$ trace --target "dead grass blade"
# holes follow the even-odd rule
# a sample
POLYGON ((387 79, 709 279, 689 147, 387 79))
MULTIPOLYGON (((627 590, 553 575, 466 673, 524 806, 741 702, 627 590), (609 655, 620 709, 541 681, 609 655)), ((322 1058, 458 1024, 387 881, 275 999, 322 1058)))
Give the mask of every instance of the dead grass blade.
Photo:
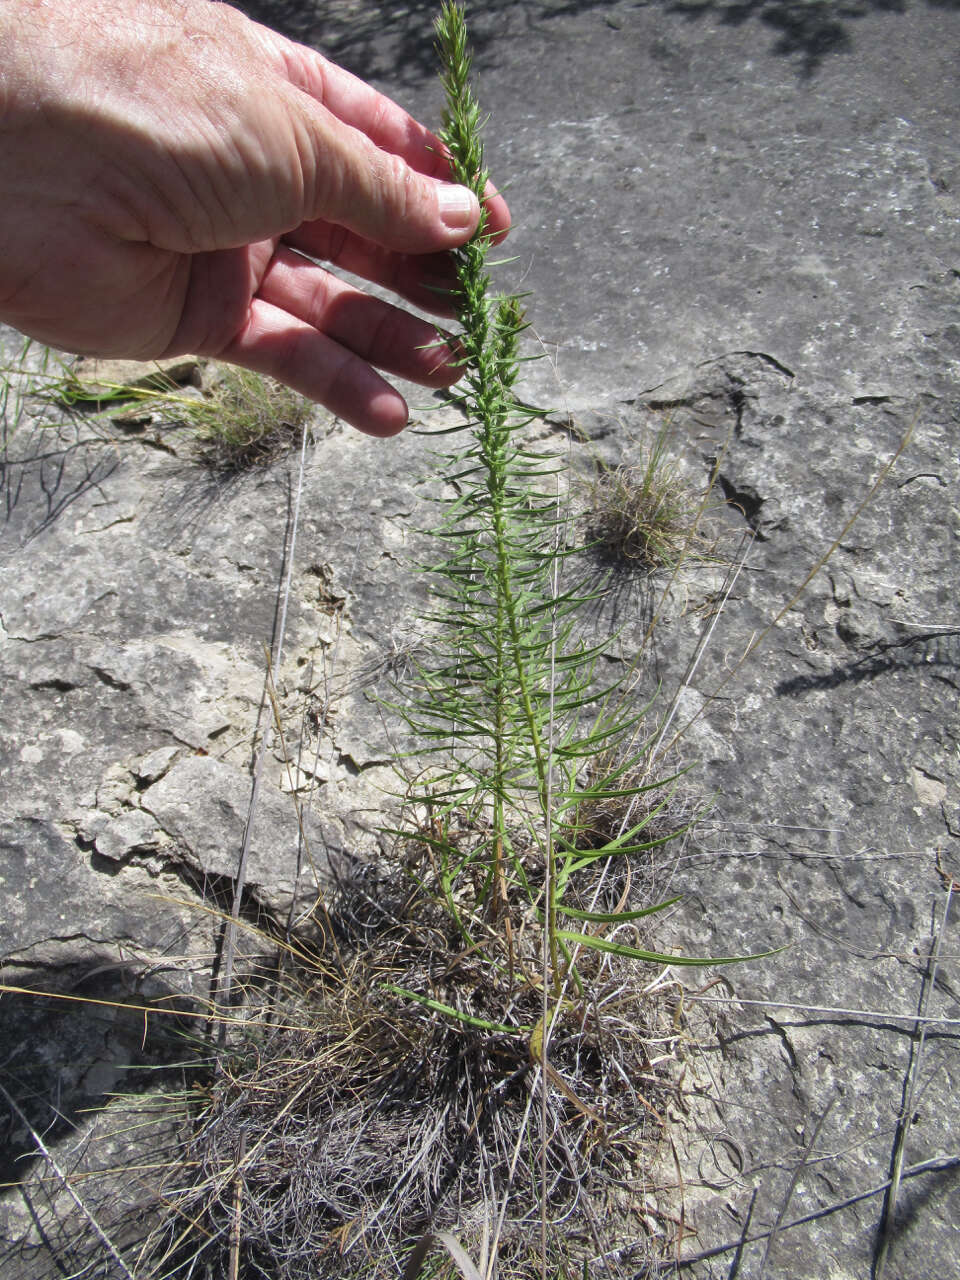
POLYGON ((874 1280, 882 1280, 888 1258, 902 1177, 906 1142, 912 1122, 917 1081, 924 1048, 928 1024, 924 1021, 931 992, 935 986, 942 942, 948 919, 953 890, 953 881, 948 885, 942 914, 931 954, 924 972, 918 1009, 918 1018, 914 1026, 914 1037, 903 1092, 903 1102, 894 1143, 890 1183, 886 1198, 874 1263, 874 1280))
POLYGON ((7 1091, 1 1083, 0 1090, 8 1105, 28 1131, 36 1147, 60 1184, 69 1196, 78 1210, 89 1224, 109 1254, 116 1263, 126 1280, 137 1280, 120 1253, 78 1194, 50 1151, 13 1097, 7 1091))
POLYGON ((447 1251, 464 1280, 484 1280, 485 1270, 482 1275, 452 1232, 441 1231, 429 1234, 421 1238, 409 1259, 403 1273, 403 1280, 417 1280, 427 1256, 431 1249, 440 1244, 447 1251))
POLYGON ((774 1248, 798 1182, 812 1155, 819 1135, 836 1099, 832 1097, 817 1121, 809 1141, 804 1148, 801 1159, 797 1163, 792 1171, 784 1198, 773 1225, 767 1237, 764 1250, 757 1273, 757 1280, 763 1280, 767 1264, 774 1248))
MULTIPOLYGON (((238 922, 245 887, 248 858, 266 758, 272 744, 272 726, 268 724, 262 738, 234 882, 234 893, 231 914, 223 940, 222 972, 218 996, 221 1006, 229 1006, 232 996, 238 922)), ((305 423, 302 428, 302 437, 298 480, 291 526, 289 549, 286 556, 286 579, 277 634, 275 665, 280 665, 285 637, 287 613, 292 586, 294 558, 305 470, 306 448, 308 433, 305 423)))

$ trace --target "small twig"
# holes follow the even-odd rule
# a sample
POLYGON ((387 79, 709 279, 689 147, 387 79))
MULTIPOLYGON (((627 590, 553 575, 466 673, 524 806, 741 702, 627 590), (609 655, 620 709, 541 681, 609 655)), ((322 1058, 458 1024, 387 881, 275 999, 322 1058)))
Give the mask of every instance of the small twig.
POLYGON ((134 1273, 130 1270, 120 1253, 86 1206, 46 1145, 16 1101, 0 1083, 0 1090, 10 1107, 16 1114, 27 1129, 35 1145, 77 1208, 92 1227, 96 1234, 118 1266, 127 1280, 136 1280, 134 1273))
POLYGON ((540 1066, 538 1063, 535 1068, 535 1076, 530 1086, 523 1116, 517 1129, 517 1136, 502 1197, 500 1209, 491 1243, 487 1275, 483 1280, 492 1280, 493 1269, 498 1250, 517 1166, 522 1148, 523 1135, 529 1122, 530 1115, 537 1092, 537 1085, 542 1074, 540 1066))
POLYGON ((737 1248, 726 1280, 737 1280, 743 1255, 743 1247, 749 1234, 750 1227, 759 1190, 755 1187, 752 1192, 750 1202, 748 1206, 740 1239, 737 1243, 737 1248))
POLYGON ((680 1259, 680 1252, 686 1231, 685 1222, 685 1186, 678 1151, 671 1135, 670 1145, 677 1177, 677 1183, 680 1199, 677 1229, 676 1247, 678 1264, 680 1259))
MULTIPOLYGON (((247 865, 267 754, 272 745, 271 726, 268 722, 263 735, 252 788, 235 879, 233 900, 223 944, 223 971, 218 998, 221 1006, 229 1006, 232 994, 234 965, 238 930, 237 926, 246 882, 247 865)), ((286 580, 277 635, 275 666, 280 667, 285 636, 288 606, 292 588, 294 558, 305 469, 306 448, 308 431, 305 423, 303 427, 299 470, 287 562, 286 580)), ((225 1027, 221 1023, 220 1032, 221 1041, 225 1033, 225 1027)))
POLYGON ((723 997, 701 996, 687 992, 683 999, 690 1002, 724 1005, 733 1004, 751 1007, 785 1009, 802 1013, 823 1014, 847 1017, 859 1020, 875 1019, 884 1022, 903 1022, 930 1027, 960 1027, 960 1018, 949 1018, 920 1016, 915 1013, 895 1013, 884 1010, 865 1010, 834 1006, 826 1006, 762 999, 748 999, 735 996, 723 997))
POLYGON ((230 1280, 238 1280, 242 1217, 241 1212, 243 1189, 242 1169, 245 1150, 246 1136, 245 1132, 241 1132, 234 1183, 235 1193, 229 1245, 230 1254, 229 1261, 229 1272, 230 1280))
POLYGON ((924 973, 918 1009, 919 1018, 913 1029, 916 1038, 912 1044, 903 1095, 903 1104, 894 1142, 890 1184, 886 1199, 877 1245, 873 1270, 874 1280, 882 1280, 889 1252, 902 1176, 906 1142, 912 1122, 916 1085, 926 1037, 927 1025, 919 1019, 925 1016, 930 994, 935 985, 943 935, 945 931, 952 898, 953 883, 948 886, 940 923, 929 961, 924 973))
MULTIPOLYGON (((946 870, 943 865, 942 854, 942 848, 938 847, 936 853, 936 859, 935 863, 937 871, 941 878, 945 888, 949 888, 955 891, 960 891, 960 882, 948 872, 946 870)), ((941 810, 945 807, 941 803, 941 810)))
MULTIPOLYGON (((540 1212, 541 1280, 547 1280, 548 1270, 547 1145, 547 1125, 549 1102, 549 1080, 559 1084, 573 1098, 579 1108, 583 1106, 549 1062, 549 1045, 551 1026, 549 1003, 552 952, 550 932, 555 920, 547 905, 545 916, 546 926, 542 932, 541 980, 542 990, 541 1015, 541 1093, 540 1212)), ((557 479, 556 500, 558 516, 554 547, 555 555, 551 571, 551 595, 554 603, 551 618, 549 654, 549 701, 546 792, 544 802, 545 833, 544 892, 546 905, 552 901, 554 890, 553 880, 555 871, 553 811, 556 716, 555 705, 556 683, 557 629, 556 603, 559 593, 560 490, 557 479)), ((554 984, 558 975, 553 973, 554 984)))
POLYGON ((768 1236, 757 1274, 757 1280, 762 1280, 768 1260, 773 1250, 799 1179, 811 1156, 822 1128, 835 1100, 835 1096, 828 1103, 816 1124, 809 1141, 804 1148, 801 1158, 795 1166, 791 1175, 783 1202, 768 1236))
POLYGON ((659 756, 663 742, 680 704, 681 695, 690 687, 697 670, 709 646, 714 631, 724 611, 731 594, 743 569, 747 566, 749 555, 754 543, 754 535, 746 532, 742 537, 735 562, 729 566, 722 589, 720 602, 706 621, 671 704, 670 708, 651 751, 651 760, 659 756))
MULTIPOLYGON (((283 731, 281 710, 273 676, 273 667, 268 649, 264 646, 267 671, 267 691, 273 713, 275 726, 298 824, 299 841, 313 870, 317 901, 315 905, 321 909, 326 925, 326 932, 333 946, 341 971, 346 971, 345 965, 312 854, 304 822, 304 811, 296 792, 295 781, 283 731)), ((297 885, 294 885, 294 902, 297 885)))
MULTIPOLYGON (((689 1256, 678 1261, 674 1260, 656 1265, 657 1270, 686 1268, 750 1244, 765 1240, 772 1232, 765 1231, 750 1235, 741 1235, 736 1239, 689 1256)), ((889 1188, 891 1179, 887 1179, 881 1184, 780 1225, 779 1231, 789 1230, 827 1216, 885 1192, 889 1188)), ((938 1157, 907 1168, 902 1173, 903 1180, 929 1172, 939 1172, 960 1167, 960 1155, 946 1157, 938 1157)), ((648 1269, 633 1279, 643 1280, 651 1274, 648 1269)))
MULTIPOLYGON (((332 682, 335 677, 343 634, 343 617, 346 605, 344 599, 344 605, 336 610, 336 622, 335 639, 329 661, 324 660, 323 684, 324 694, 321 709, 317 715, 316 730, 317 738, 313 761, 312 772, 315 778, 319 767, 324 728, 327 724, 332 698, 332 682)), ((286 924, 287 938, 291 937, 295 923, 295 910, 302 870, 302 858, 304 839, 301 835, 298 850, 298 860, 294 892, 292 896, 286 924)), ((349 595, 359 555, 362 533, 358 535, 344 589, 345 597, 349 595)), ((298 751, 298 769, 302 752, 303 734, 303 725, 307 710, 307 699, 305 699, 301 728, 301 739, 298 751)), ((307 809, 312 809, 315 790, 308 795, 307 809)))

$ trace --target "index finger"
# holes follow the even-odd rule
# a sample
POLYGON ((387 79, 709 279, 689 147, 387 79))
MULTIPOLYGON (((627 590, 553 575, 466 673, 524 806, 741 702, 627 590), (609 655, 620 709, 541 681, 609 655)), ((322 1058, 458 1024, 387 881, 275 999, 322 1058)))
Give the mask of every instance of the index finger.
MULTIPOLYGON (((391 99, 362 80, 307 47, 292 42, 271 32, 275 38, 289 80, 344 123, 364 133, 379 149, 397 155, 415 170, 425 176, 448 182, 451 177, 446 148, 436 136, 391 99)), ((492 183, 487 182, 483 202, 487 212, 487 230, 498 242, 508 233, 511 221, 508 205, 492 183)))

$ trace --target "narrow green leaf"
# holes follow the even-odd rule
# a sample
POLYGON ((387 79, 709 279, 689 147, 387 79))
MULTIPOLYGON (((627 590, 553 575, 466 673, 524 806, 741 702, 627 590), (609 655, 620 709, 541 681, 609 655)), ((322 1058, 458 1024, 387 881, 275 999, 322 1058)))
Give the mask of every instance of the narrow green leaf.
POLYGON ((646 908, 612 913, 598 912, 574 909, 566 905, 561 906, 563 915, 570 918, 589 922, 610 923, 617 924, 631 921, 655 914, 667 909, 681 900, 678 896, 646 908))
POLYGON ((700 967, 712 965, 724 965, 756 960, 778 954, 784 948, 778 948, 770 951, 743 956, 694 958, 677 954, 668 954, 640 949, 592 935, 586 935, 559 929, 558 936, 569 943, 621 956, 627 958, 674 966, 700 967))
POLYGON ((384 982, 379 984, 380 989, 401 997, 409 999, 433 1011, 472 1027, 492 1032, 503 1033, 513 1036, 531 1034, 534 1027, 521 1024, 512 1026, 495 1022, 469 1014, 436 1000, 393 984, 384 982))

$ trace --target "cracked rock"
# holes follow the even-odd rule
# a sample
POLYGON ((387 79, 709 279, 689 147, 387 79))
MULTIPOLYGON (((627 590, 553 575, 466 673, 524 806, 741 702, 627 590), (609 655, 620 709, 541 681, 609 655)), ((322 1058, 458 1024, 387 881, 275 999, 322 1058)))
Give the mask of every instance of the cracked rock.
MULTIPOLYGON (((251 777, 211 757, 193 756, 181 761, 142 794, 141 803, 176 844, 181 856, 204 875, 235 880, 252 791, 251 777)), ((292 802, 265 785, 259 797, 249 850, 246 883, 260 901, 275 911, 286 911, 294 897, 310 897, 311 883, 298 874, 298 818, 292 802)), ((311 864, 322 874, 325 864, 318 829, 313 819, 306 816, 308 838, 313 835, 311 864)))
POLYGON ((158 830, 156 820, 150 813, 137 809, 130 809, 116 815, 96 810, 78 826, 79 834, 94 845, 98 854, 118 863, 123 862, 134 853, 155 850, 160 844, 161 834, 158 830))
POLYGON ((179 749, 175 747, 163 747, 150 752, 136 764, 135 771, 138 778, 142 783, 149 784, 157 781, 169 768, 179 753, 179 749))

